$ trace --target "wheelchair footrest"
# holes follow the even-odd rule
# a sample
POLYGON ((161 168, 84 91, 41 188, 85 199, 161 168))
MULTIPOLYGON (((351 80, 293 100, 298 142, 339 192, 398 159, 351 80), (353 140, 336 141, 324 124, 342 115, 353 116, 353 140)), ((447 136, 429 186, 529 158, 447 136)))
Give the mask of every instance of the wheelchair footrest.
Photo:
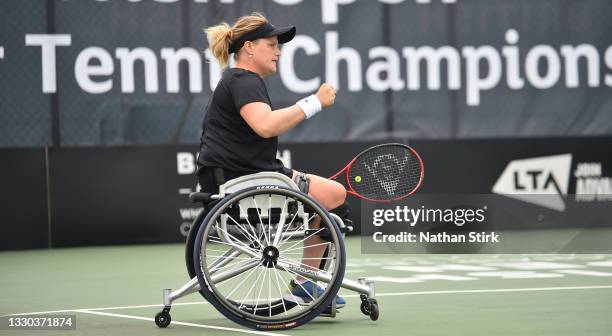
POLYGON ((322 317, 335 318, 338 313, 340 313, 340 310, 336 309, 334 310, 327 310, 320 314, 319 316, 322 317))

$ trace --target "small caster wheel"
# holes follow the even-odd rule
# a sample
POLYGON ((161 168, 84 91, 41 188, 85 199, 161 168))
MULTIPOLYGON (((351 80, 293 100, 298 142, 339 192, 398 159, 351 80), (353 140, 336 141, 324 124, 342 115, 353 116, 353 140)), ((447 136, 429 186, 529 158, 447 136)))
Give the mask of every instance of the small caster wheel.
POLYGON ((371 320, 376 321, 378 319, 379 315, 379 309, 378 304, 376 299, 372 298, 362 298, 362 301, 360 307, 361 312, 365 315, 370 316, 371 320))
POLYGON ((377 321, 379 317, 379 308, 377 303, 375 299, 369 299, 371 300, 369 310, 370 310, 370 314, 369 315, 372 321, 377 321))
POLYGON ((155 318, 155 322, 158 327, 162 328, 166 328, 171 322, 171 317, 168 311, 164 309, 160 312, 156 314, 155 318))
POLYGON ((366 300, 367 301, 362 301, 360 307, 361 312, 365 315, 370 315, 370 305, 368 301, 366 300))

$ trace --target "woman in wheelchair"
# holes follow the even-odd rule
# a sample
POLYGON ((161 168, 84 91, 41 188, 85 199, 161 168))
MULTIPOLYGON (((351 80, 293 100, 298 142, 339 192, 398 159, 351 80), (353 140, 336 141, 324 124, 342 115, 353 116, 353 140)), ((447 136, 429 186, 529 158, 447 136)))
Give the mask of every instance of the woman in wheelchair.
MULTIPOLYGON (((300 172, 284 167, 282 162, 276 158, 278 137, 312 116, 333 104, 336 97, 336 90, 330 84, 322 84, 316 93, 300 100, 291 106, 274 109, 263 79, 275 73, 280 55, 279 44, 290 42, 296 34, 295 27, 276 28, 260 13, 241 17, 232 27, 225 23, 207 28, 206 32, 212 53, 224 69, 228 66, 230 55, 234 58, 235 66, 225 70, 211 97, 205 112, 198 164, 198 179, 203 192, 218 193, 220 181, 215 171, 222 170, 225 181, 257 172, 279 172, 293 179, 305 176, 300 172)), ((308 194, 327 210, 333 213, 346 210, 346 190, 341 184, 312 174, 306 174, 309 184, 308 194)), ((322 293, 324 289, 300 275, 294 275, 287 290, 291 292, 287 300, 302 300, 301 305, 322 293)), ((311 235, 305 239, 301 263, 306 267, 319 268, 327 247, 320 235, 311 235)), ((311 229, 319 227, 320 218, 315 218, 309 225, 311 229)), ((336 308, 344 306, 345 299, 336 296, 336 308)))

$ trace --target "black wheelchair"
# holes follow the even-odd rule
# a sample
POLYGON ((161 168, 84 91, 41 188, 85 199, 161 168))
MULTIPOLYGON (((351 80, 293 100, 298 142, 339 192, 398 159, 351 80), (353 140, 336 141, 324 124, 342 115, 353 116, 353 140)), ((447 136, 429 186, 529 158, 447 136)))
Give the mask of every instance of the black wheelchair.
POLYGON ((186 262, 190 281, 177 290, 164 289, 163 294, 164 309, 155 316, 155 323, 163 329, 171 323, 170 309, 173 301, 197 291, 224 316, 243 326, 259 330, 280 330, 293 328, 305 324, 317 316, 336 317, 336 295, 341 287, 360 293, 362 312, 373 320, 378 320, 379 311, 373 282, 361 277, 356 281, 344 279, 346 257, 343 238, 346 232, 352 230, 340 217, 327 211, 299 188, 296 183, 285 175, 274 172, 262 172, 236 178, 219 185, 219 194, 191 193, 191 201, 203 203, 204 209, 194 221, 187 239, 186 252, 186 262), (304 257, 304 248, 326 248, 323 257, 304 257), (299 278, 309 280, 323 290, 307 291, 300 283, 299 278), (296 286, 301 286, 306 297, 297 296, 292 293, 296 286))

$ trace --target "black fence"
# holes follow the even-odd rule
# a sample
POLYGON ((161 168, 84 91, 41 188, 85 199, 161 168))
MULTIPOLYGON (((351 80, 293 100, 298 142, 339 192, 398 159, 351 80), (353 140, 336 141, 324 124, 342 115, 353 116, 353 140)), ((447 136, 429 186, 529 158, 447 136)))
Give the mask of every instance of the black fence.
MULTIPOLYGON (((0 217, 3 233, 0 237, 0 250, 97 245, 182 242, 200 208, 188 202, 187 195, 195 189, 195 145, 176 146, 12 149, 0 149, 0 196, 2 207, 0 217)), ((425 165, 425 179, 418 195, 429 196, 454 194, 475 195, 489 194, 502 195, 509 209, 516 213, 534 213, 533 218, 523 218, 520 222, 504 221, 502 229, 524 228, 583 227, 587 224, 594 227, 612 227, 612 211, 606 211, 597 218, 592 218, 593 209, 612 209, 612 164, 610 152, 612 137, 592 138, 453 140, 424 140, 407 142, 421 154, 425 165), (540 215, 547 218, 564 217, 577 219, 572 221, 541 221, 540 215), (590 218, 586 224, 578 218, 590 218)), ((279 156, 288 167, 324 176, 331 176, 346 165, 354 155, 377 142, 356 142, 352 143, 302 144, 285 144, 280 147, 279 156)), ((360 200, 350 197, 351 217, 355 223, 356 233, 360 231, 362 205, 360 200)))

